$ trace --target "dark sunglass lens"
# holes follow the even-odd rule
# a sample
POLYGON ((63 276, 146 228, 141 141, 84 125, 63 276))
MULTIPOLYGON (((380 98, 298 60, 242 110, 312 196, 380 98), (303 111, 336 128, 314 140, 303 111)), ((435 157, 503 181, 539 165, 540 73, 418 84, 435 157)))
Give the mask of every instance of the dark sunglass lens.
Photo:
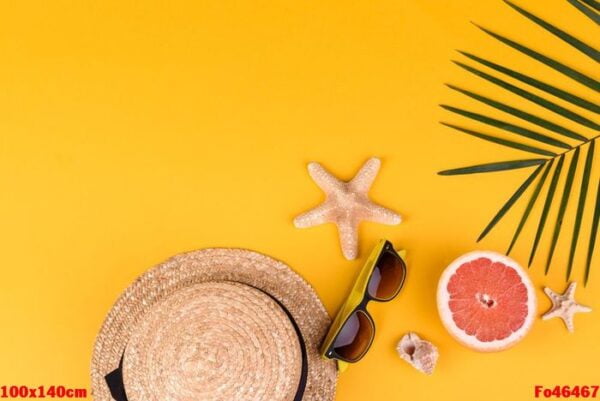
POLYGON ((355 311, 348 319, 340 331, 334 343, 334 350, 339 356, 348 361, 354 362, 361 358, 367 351, 372 341, 374 333, 374 328, 370 319, 366 313, 361 311, 355 311))
POLYGON ((402 285, 405 274, 405 265, 402 259, 397 255, 392 252, 385 252, 380 258, 373 272, 368 285, 368 291, 370 296, 376 299, 387 300, 395 296, 402 285))

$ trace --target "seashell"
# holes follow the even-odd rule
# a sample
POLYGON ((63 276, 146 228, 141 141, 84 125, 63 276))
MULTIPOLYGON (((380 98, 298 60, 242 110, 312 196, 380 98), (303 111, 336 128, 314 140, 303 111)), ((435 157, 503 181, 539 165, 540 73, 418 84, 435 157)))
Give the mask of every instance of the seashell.
POLYGON ((418 335, 412 332, 410 332, 404 335, 398 344, 397 351, 400 357, 405 360, 418 370, 428 375, 432 374, 436 364, 439 354, 436 346, 429 342, 421 339, 418 335))

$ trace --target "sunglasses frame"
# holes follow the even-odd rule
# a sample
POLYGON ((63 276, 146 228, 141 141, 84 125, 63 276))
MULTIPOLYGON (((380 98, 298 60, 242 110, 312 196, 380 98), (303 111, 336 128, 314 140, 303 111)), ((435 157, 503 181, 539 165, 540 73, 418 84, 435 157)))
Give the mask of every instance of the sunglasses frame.
POLYGON ((321 357, 328 359, 336 359, 341 370, 347 363, 355 363, 362 359, 371 347, 375 337, 375 325, 373 319, 367 310, 367 306, 370 301, 383 302, 388 302, 396 298, 402 289, 406 280, 407 270, 406 262, 404 258, 405 252, 403 251, 397 252, 390 241, 384 240, 380 240, 371 253, 364 265, 351 291, 344 304, 340 309, 321 347, 321 357), (360 311, 366 315, 372 327, 372 335, 369 343, 362 354, 357 358, 353 360, 349 360, 337 354, 334 349, 334 345, 342 329, 353 314, 360 311), (368 290, 368 286, 373 275, 375 268, 384 255, 389 252, 397 257, 402 263, 404 272, 397 290, 391 297, 384 299, 371 296, 368 290))

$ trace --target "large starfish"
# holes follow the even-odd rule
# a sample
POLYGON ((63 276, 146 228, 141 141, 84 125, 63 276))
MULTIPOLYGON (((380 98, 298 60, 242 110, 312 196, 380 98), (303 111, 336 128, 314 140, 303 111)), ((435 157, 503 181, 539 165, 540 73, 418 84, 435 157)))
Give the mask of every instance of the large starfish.
POLYGON ((545 320, 556 317, 562 318, 569 332, 573 332, 574 328, 573 317, 575 313, 582 312, 590 312, 593 310, 586 306, 575 303, 574 293, 576 288, 576 282, 571 282, 564 294, 559 294, 547 287, 543 289, 546 294, 551 300, 553 305, 550 310, 543 315, 541 319, 545 320))
POLYGON ((339 232, 341 248, 344 256, 349 260, 356 259, 358 252, 358 227, 361 221, 366 220, 384 224, 394 225, 401 223, 401 217, 394 212, 370 201, 368 192, 379 170, 381 162, 378 158, 372 157, 364 164, 352 180, 345 182, 335 177, 317 162, 308 163, 308 172, 317 185, 325 192, 326 198, 322 204, 296 217, 294 221, 295 227, 304 228, 327 223, 336 223, 339 232))

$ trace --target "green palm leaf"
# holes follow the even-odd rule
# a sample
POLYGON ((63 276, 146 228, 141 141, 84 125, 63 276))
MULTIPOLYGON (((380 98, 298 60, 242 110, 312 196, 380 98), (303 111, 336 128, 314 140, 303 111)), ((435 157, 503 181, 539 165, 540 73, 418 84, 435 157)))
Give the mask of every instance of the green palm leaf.
POLYGON ((532 183, 538 175, 543 167, 541 164, 524 182, 503 206, 500 210, 492 219, 486 228, 482 232, 477 240, 478 242, 482 240, 498 222, 510 209, 532 183))
POLYGON ((598 231, 600 219, 600 180, 598 180, 598 188, 596 198, 596 202, 590 238, 586 263, 584 279, 584 285, 586 285, 588 281, 590 273, 591 263, 593 255, 596 239, 598 231))
POLYGON ((569 167, 561 200, 553 234, 550 248, 546 264, 545 273, 546 275, 549 270, 551 261, 554 253, 563 222, 565 212, 567 207, 578 162, 579 158, 580 149, 578 146, 575 150, 572 158, 569 167))
POLYGON ((552 202, 556 189, 561 172, 564 161, 564 153, 559 158, 552 178, 544 205, 542 213, 534 241, 528 264, 530 266, 535 256, 539 243, 548 215, 552 202))
POLYGON ((497 78, 477 69, 464 64, 460 62, 454 61, 455 64, 480 77, 506 89, 530 101, 573 121, 598 131, 600 129, 600 125, 580 115, 557 104, 520 88, 507 82, 497 78))
POLYGON ((583 214, 585 206, 593 161, 594 153, 595 141, 591 141, 589 145, 583 173, 582 183, 576 215, 575 222, 567 267, 566 278, 567 282, 570 279, 574 258, 579 237, 583 214))
POLYGON ((600 113, 600 106, 576 95, 563 90, 534 78, 511 69, 474 55, 468 52, 460 51, 458 52, 473 60, 490 68, 543 91, 580 107, 587 109, 596 113, 600 113))
MULTIPOLYGON (((528 262, 529 267, 534 260, 555 200, 557 204, 557 214, 549 240, 549 249, 545 265, 546 274, 551 267, 571 198, 575 192, 575 176, 581 162, 583 171, 574 218, 574 226, 569 248, 566 278, 570 278, 584 222, 584 217, 595 155, 595 141, 599 138, 600 124, 589 117, 530 91, 527 87, 531 87, 595 114, 600 114, 600 103, 587 100, 584 95, 575 94, 526 74, 466 52, 461 52, 465 57, 487 68, 517 81, 517 85, 459 61, 453 61, 466 71, 543 108, 550 117, 525 112, 520 104, 508 104, 469 90, 448 84, 450 88, 492 108, 494 112, 506 113, 536 127, 535 129, 507 122, 497 117, 442 104, 444 109, 468 119, 535 141, 532 145, 448 123, 441 123, 458 131, 498 145, 547 157, 536 159, 528 159, 497 162, 441 171, 440 175, 458 175, 509 170, 537 166, 534 170, 521 184, 489 222, 477 240, 481 240, 489 234, 532 186, 536 183, 517 226, 507 251, 509 255, 522 232, 548 181, 548 185, 531 249, 528 262), (558 189, 567 154, 573 151, 566 170, 564 186, 558 189), (576 124, 574 128, 567 128, 554 121, 554 117, 567 119, 576 124), (588 144, 585 162, 580 156, 582 148, 588 144), (586 128, 596 131, 595 136, 585 134, 586 128), (546 149, 550 146, 563 149, 561 154, 555 149, 546 149)), ((506 45, 576 81, 593 90, 595 96, 600 90, 600 81, 581 72, 584 68, 573 68, 513 40, 484 28, 480 27, 483 31, 506 45)), ((600 52, 585 42, 516 5, 510 0, 504 0, 508 5, 529 20, 549 32, 556 38, 588 56, 596 63, 600 60, 600 52)), ((584 281, 588 282, 600 221, 600 181, 598 187, 585 263, 584 281)), ((596 0, 566 0, 599 24, 600 3, 596 0)))
POLYGON ((600 12, 600 2, 596 0, 581 0, 579 1, 594 9, 595 11, 600 12))
POLYGON ((550 145, 567 149, 571 149, 571 145, 543 134, 538 133, 529 129, 496 119, 485 116, 481 114, 468 111, 458 108, 446 105, 441 105, 441 107, 447 110, 483 123, 504 130, 550 145))
POLYGON ((535 147, 499 138, 488 135, 475 131, 460 127, 449 123, 441 122, 442 125, 452 128, 459 131, 479 138, 484 140, 502 145, 508 147, 532 153, 551 157, 556 156, 556 153, 535 147))
POLYGON ((554 162, 554 159, 551 159, 544 169, 544 171, 533 192, 529 202, 528 203, 514 235, 512 239, 506 254, 510 254, 530 214, 532 209, 536 202, 542 189, 547 177, 550 170, 554 162))
POLYGON ((566 0, 584 14, 595 22, 600 25, 600 15, 595 12, 589 8, 581 2, 577 0, 566 0))
POLYGON ((568 129, 544 119, 518 109, 505 104, 467 90, 459 88, 453 85, 447 84, 447 86, 454 90, 459 92, 490 106, 538 126, 579 141, 585 141, 588 139, 584 136, 576 133, 568 129))
POLYGON ((520 44, 490 30, 477 25, 481 30, 505 44, 522 53, 535 59, 549 67, 588 87, 600 93, 600 82, 557 61, 551 58, 520 44))
POLYGON ((508 0, 504 0, 508 5, 532 21, 566 42, 575 48, 598 62, 600 61, 600 54, 597 50, 576 38, 571 35, 536 16, 519 7, 508 0))
POLYGON ((506 161, 493 163, 483 164, 460 168, 442 171, 437 174, 441 175, 461 175, 479 173, 493 172, 523 168, 543 164, 547 159, 526 159, 522 160, 506 161))

